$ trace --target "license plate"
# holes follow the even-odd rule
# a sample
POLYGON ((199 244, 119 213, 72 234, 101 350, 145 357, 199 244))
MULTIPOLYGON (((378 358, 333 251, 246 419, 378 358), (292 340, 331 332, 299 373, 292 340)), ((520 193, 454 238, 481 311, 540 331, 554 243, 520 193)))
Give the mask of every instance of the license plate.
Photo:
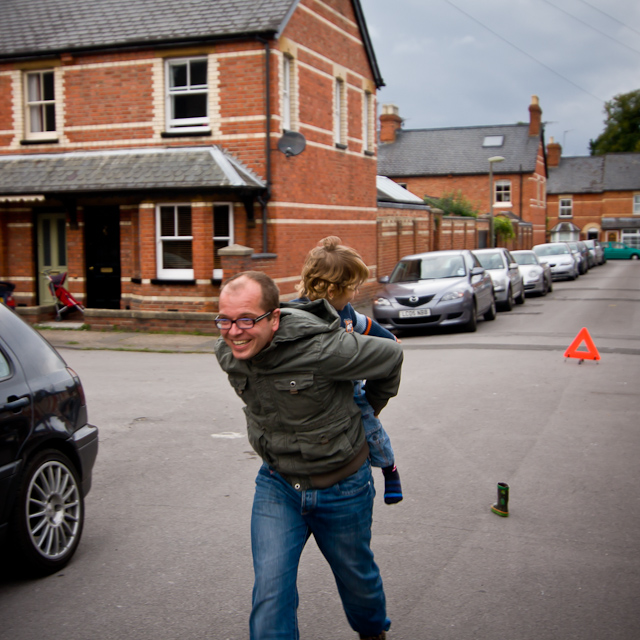
POLYGON ((399 310, 399 317, 404 318, 414 317, 431 316, 431 309, 414 309, 412 310, 399 310))

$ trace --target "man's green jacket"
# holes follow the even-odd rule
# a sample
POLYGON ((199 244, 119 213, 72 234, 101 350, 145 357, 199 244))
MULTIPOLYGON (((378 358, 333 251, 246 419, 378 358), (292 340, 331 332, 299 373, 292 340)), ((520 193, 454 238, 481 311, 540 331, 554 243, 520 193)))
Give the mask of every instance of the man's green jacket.
POLYGON ((360 412, 353 399, 353 381, 366 379, 365 395, 377 414, 398 391, 403 355, 400 345, 391 340, 350 333, 341 328, 338 314, 324 299, 304 304, 282 304, 280 324, 270 344, 250 360, 236 360, 222 338, 216 344, 216 355, 232 386, 244 403, 249 441, 263 460, 297 488, 319 486, 313 478, 346 470, 367 447, 360 412))

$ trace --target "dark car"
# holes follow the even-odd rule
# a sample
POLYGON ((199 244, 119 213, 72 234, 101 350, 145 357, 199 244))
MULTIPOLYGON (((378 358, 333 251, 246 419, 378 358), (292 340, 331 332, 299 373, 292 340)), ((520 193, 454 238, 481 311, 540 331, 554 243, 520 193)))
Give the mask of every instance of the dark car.
POLYGON ((66 364, 59 354, 41 335, 5 306, 0 304, 0 540, 0 546, 17 569, 46 575, 60 569, 71 559, 80 541, 85 518, 84 499, 91 487, 92 471, 98 449, 98 429, 88 423, 85 395, 79 377, 66 364))
POLYGON ((451 250, 430 252, 406 256, 400 260, 389 277, 380 280, 385 286, 383 292, 373 300, 373 314, 377 322, 388 329, 415 329, 439 326, 457 326, 471 333, 477 329, 477 317, 483 316, 485 320, 494 320, 496 316, 496 306, 491 278, 470 250, 451 250))

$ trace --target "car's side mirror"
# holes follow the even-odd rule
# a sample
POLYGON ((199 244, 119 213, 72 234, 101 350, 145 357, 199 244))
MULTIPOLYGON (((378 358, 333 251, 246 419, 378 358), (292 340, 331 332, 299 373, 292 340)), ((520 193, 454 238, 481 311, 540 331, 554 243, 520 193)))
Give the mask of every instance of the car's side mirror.
POLYGON ((379 278, 378 281, 381 284, 388 284, 390 279, 389 276, 383 276, 379 278))
POLYGON ((509 269, 516 269, 518 268, 518 264, 515 262, 513 262, 509 264, 509 269))
POLYGON ((471 270, 470 275, 473 276, 479 276, 484 274, 486 270, 482 267, 473 267, 471 270))

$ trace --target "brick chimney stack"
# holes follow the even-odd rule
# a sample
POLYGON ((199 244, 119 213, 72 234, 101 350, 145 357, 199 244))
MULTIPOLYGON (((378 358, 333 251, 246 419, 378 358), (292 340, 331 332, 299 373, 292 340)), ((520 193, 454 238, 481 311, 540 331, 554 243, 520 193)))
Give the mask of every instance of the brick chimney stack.
POLYGON ((402 120, 399 115, 399 110, 397 106, 392 104, 386 104, 382 106, 382 112, 380 118, 380 143, 393 143, 396 139, 396 131, 402 127, 402 120))
POLYGON ((542 111, 539 105, 539 99, 537 95, 533 95, 529 109, 530 115, 529 136, 539 136, 541 132, 541 119, 542 111))
POLYGON ((548 145, 547 146, 547 167, 558 167, 560 163, 562 148, 560 144, 554 141, 552 136, 548 145))

